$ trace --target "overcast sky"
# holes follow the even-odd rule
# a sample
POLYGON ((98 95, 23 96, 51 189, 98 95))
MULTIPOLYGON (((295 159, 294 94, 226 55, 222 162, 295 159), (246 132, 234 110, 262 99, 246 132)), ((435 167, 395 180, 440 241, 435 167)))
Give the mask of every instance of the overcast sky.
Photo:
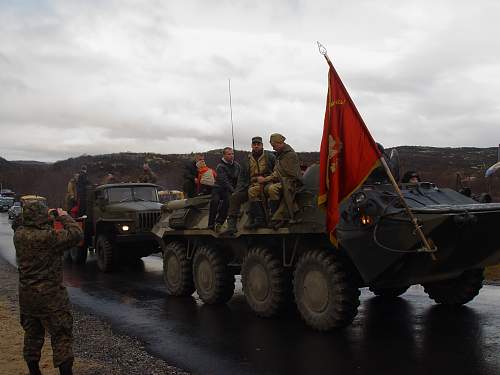
POLYGON ((410 145, 491 147, 500 144, 500 1, 463 1, 335 1, 281 1, 203 0, 114 1, 80 0, 42 1, 0 0, 0 156, 10 160, 24 159, 53 161, 81 155, 127 151, 140 152, 179 153, 220 148, 231 144, 228 77, 231 81, 236 148, 248 149, 251 136, 260 135, 267 139, 270 133, 281 132, 297 151, 318 151, 320 143, 327 87, 327 65, 317 49, 316 39, 323 43, 374 138, 386 146, 410 145))

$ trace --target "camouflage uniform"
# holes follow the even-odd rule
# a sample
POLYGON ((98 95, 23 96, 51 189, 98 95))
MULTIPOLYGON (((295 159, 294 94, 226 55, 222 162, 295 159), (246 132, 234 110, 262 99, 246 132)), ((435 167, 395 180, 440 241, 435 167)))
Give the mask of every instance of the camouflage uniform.
MULTIPOLYGON (((256 228, 265 224, 265 211, 262 205, 263 193, 263 185, 258 183, 257 179, 260 175, 264 177, 270 175, 274 168, 276 158, 274 153, 263 149, 259 155, 256 150, 251 152, 243 163, 238 176, 236 187, 230 198, 228 215, 227 228, 223 233, 232 235, 238 231, 236 226, 241 205, 250 199, 249 212, 249 222, 244 226, 248 229, 256 228)), ((262 144, 262 138, 257 136, 252 138, 252 145, 256 143, 262 144)))
POLYGON ((273 170, 275 163, 276 158, 273 153, 264 150, 262 154, 256 160, 252 153, 249 154, 248 159, 250 175, 250 186, 248 189, 248 197, 250 201, 261 201, 263 192, 262 187, 256 180, 258 176, 269 176, 273 170))
POLYGON ((292 219, 293 204, 296 192, 301 183, 301 173, 299 161, 297 154, 290 145, 285 144, 283 149, 277 154, 276 163, 272 174, 265 178, 264 182, 269 184, 265 186, 264 190, 269 199, 270 205, 276 208, 271 221, 280 221, 292 219))
POLYGON ((25 331, 23 356, 26 362, 39 362, 46 328, 50 334, 53 352, 53 361, 55 368, 73 362, 72 343, 72 317, 67 292, 63 284, 62 255, 64 251, 76 245, 82 238, 82 230, 70 216, 65 215, 58 218, 63 225, 63 229, 58 231, 54 230, 48 217, 46 206, 40 202, 28 202, 23 208, 23 223, 16 231, 14 235, 14 242, 19 273, 19 299, 21 324, 25 331))

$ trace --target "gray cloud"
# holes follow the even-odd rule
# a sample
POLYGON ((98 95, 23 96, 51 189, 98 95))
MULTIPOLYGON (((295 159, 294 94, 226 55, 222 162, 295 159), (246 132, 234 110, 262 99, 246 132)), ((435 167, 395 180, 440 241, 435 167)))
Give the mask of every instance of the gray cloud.
POLYGON ((319 38, 327 47, 331 58, 374 137, 387 146, 410 144, 438 146, 492 146, 500 141, 500 108, 497 98, 500 87, 500 52, 496 47, 496 36, 500 31, 496 18, 500 8, 495 1, 483 1, 480 5, 450 1, 408 3, 391 0, 375 2, 360 1, 355 4, 329 1, 310 2, 298 0, 261 3, 241 1, 204 2, 199 0, 138 2, 128 1, 87 2, 54 0, 43 2, 1 2, 0 8, 0 156, 10 159, 57 160, 86 153, 93 154, 124 151, 177 153, 219 148, 231 143, 228 97, 228 77, 232 83, 236 147, 247 148, 251 136, 258 134, 266 138, 271 132, 283 132, 298 151, 318 150, 322 131, 328 67, 316 50, 315 41, 319 38))

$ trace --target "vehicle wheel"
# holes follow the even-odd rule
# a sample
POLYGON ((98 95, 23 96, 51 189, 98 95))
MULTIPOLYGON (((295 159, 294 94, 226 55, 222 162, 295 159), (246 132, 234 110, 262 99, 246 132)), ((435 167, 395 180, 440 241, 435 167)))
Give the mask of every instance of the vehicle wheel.
POLYGON ((183 242, 170 242, 166 247, 163 256, 164 281, 169 295, 176 296, 187 296, 192 295, 195 289, 194 288, 191 261, 187 259, 187 252, 183 242))
POLYGON ((465 271, 463 274, 456 278, 425 284, 423 285, 426 293, 437 303, 449 305, 462 305, 472 300, 479 292, 483 285, 484 276, 483 275, 484 270, 482 267, 481 269, 477 269, 465 271))
POLYGON ((409 288, 409 286, 404 286, 406 287, 384 288, 370 287, 369 290, 377 296, 384 298, 390 299, 391 298, 395 298, 405 293, 409 288))
POLYGON ((270 317, 276 315, 285 307, 291 293, 291 281, 289 275, 285 270, 280 260, 273 256, 272 252, 268 248, 262 247, 257 247, 249 250, 242 263, 241 276, 243 289, 247 302, 253 311, 258 315, 264 317, 270 317))
POLYGON ((223 254, 212 247, 202 245, 197 250, 193 260, 193 276, 196 290, 202 301, 208 304, 220 304, 225 303, 230 300, 234 292, 234 285, 235 281, 234 276, 227 267, 227 263, 223 254))
POLYGON ((299 312, 306 323, 313 328, 322 331, 349 325, 357 314, 360 292, 352 275, 348 271, 347 263, 339 257, 329 252, 318 250, 307 251, 298 261, 294 274, 293 282, 295 299, 299 312))
POLYGON ((100 270, 104 272, 109 272, 112 270, 113 262, 113 247, 108 237, 104 235, 99 235, 97 239, 96 244, 97 263, 100 270))
POLYGON ((85 264, 87 257, 87 248, 84 246, 75 246, 69 250, 70 256, 71 256, 71 260, 76 264, 85 264))

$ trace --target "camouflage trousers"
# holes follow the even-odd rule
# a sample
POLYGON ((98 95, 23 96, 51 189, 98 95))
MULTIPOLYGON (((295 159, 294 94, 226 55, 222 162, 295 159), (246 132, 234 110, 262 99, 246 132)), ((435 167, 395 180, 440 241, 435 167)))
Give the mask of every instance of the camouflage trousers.
POLYGON ((39 361, 45 337, 45 331, 49 333, 52 346, 53 358, 54 367, 59 367, 62 363, 73 360, 73 323, 68 296, 66 290, 58 288, 47 293, 38 293, 32 290, 19 288, 19 307, 21 318, 21 324, 24 330, 24 345, 23 354, 25 361, 39 361))
POLYGON ((40 316, 24 314, 21 312, 20 318, 21 324, 25 332, 23 354, 25 361, 40 361, 41 352, 44 342, 46 329, 50 335, 53 354, 53 361, 54 367, 58 367, 63 363, 67 361, 72 361, 74 357, 72 348, 73 340, 72 329, 73 323, 73 319, 68 307, 50 314, 40 316))
MULTIPOLYGON (((263 186, 263 192, 266 197, 271 200, 279 200, 281 197, 282 186, 281 183, 269 183, 263 186)), ((248 190, 248 196, 250 201, 259 201, 263 199, 262 189, 261 184, 257 183, 251 185, 248 190)))
POLYGON ((245 192, 234 192, 231 196, 229 202, 228 216, 233 217, 238 217, 240 212, 240 208, 242 204, 248 201, 248 196, 247 191, 243 191, 245 192))

